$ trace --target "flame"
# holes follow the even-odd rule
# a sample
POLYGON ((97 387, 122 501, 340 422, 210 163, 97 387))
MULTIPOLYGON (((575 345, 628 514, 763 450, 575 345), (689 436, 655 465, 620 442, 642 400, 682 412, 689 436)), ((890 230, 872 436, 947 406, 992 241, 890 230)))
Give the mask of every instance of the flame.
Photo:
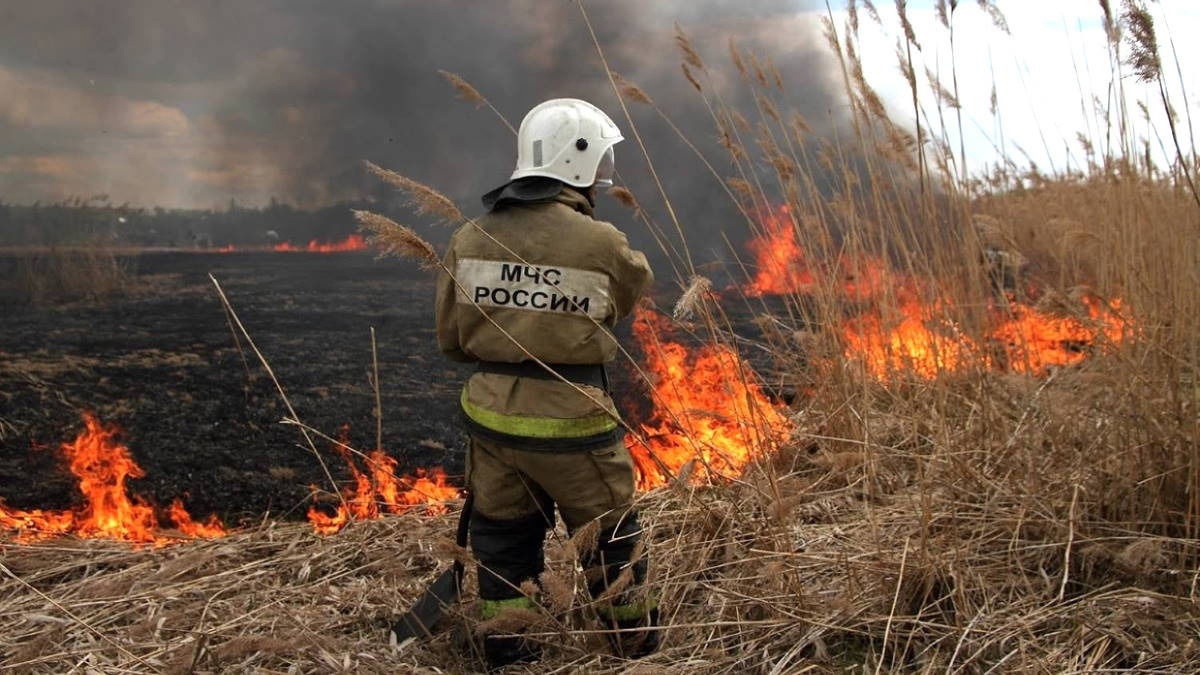
POLYGON ((868 373, 878 380, 888 380, 898 372, 909 372, 929 380, 942 373, 959 370, 971 363, 980 352, 971 339, 955 330, 953 324, 937 321, 939 306, 925 307, 914 298, 901 302, 898 320, 887 322, 876 312, 868 312, 848 320, 843 329, 844 354, 849 359, 861 362, 868 373), (940 325, 942 331, 934 330, 940 325))
MULTIPOLYGON (((849 305, 857 306, 857 314, 846 319, 839 329, 845 359, 859 363, 876 380, 887 381, 903 373, 927 379, 972 368, 1000 369, 1043 376, 1051 367, 1080 363, 1100 343, 1117 344, 1132 335, 1132 325, 1122 315, 1123 305, 1119 297, 1107 303, 1093 296, 1082 299, 1087 318, 1052 315, 1008 296, 991 309, 991 321, 974 340, 945 316, 948 303, 942 300, 923 301, 918 298, 938 295, 927 291, 937 285, 893 270, 883 258, 839 256, 834 265, 813 266, 807 261, 788 207, 784 205, 761 214, 762 233, 747 242, 756 262, 755 276, 741 288, 746 295, 754 297, 771 294, 811 294, 817 290, 816 274, 835 280, 831 290, 849 305)), ((1026 295, 1036 297, 1035 288, 1026 295)))
POLYGON ((1118 344, 1130 336, 1133 327, 1122 315, 1123 303, 1119 297, 1107 303, 1095 297, 1085 297, 1081 299, 1088 316, 1087 321, 1075 317, 1050 315, 1026 304, 1012 303, 1007 309, 1008 316, 992 332, 990 337, 1004 348, 1006 367, 1015 372, 1038 375, 1046 373, 1051 367, 1071 365, 1083 361, 1097 343, 1118 344))
POLYGON ((890 292, 911 293, 915 290, 911 280, 899 277, 882 258, 870 256, 849 257, 843 255, 838 261, 838 271, 840 275, 840 292, 849 300, 859 303, 875 301, 885 297, 890 292))
POLYGON ((985 368, 1039 376, 1047 374, 1051 368, 1078 364, 1097 349, 1121 343, 1132 335, 1133 325, 1123 315, 1123 303, 1119 297, 1107 303, 1098 298, 1085 296, 1081 301, 1087 318, 1057 315, 1009 298, 1003 308, 992 307, 992 324, 984 328, 980 344, 963 334, 946 318, 942 303, 922 304, 914 300, 903 301, 898 309, 899 317, 886 322, 878 310, 867 311, 848 320, 842 329, 845 358, 862 364, 869 375, 880 381, 888 381, 903 372, 931 380, 941 374, 976 368, 985 368))
POLYGON ((351 234, 342 240, 333 242, 323 242, 317 239, 312 239, 303 247, 287 242, 283 242, 273 245, 272 250, 279 252, 307 252, 328 253, 366 250, 368 246, 364 236, 356 234, 351 234))
POLYGON ((744 290, 747 295, 755 297, 766 295, 807 292, 815 287, 815 277, 804 263, 806 253, 797 240, 797 232, 788 207, 784 205, 776 209, 764 211, 760 217, 763 232, 753 238, 746 244, 756 259, 756 271, 754 277, 744 290))
POLYGON ((232 244, 228 244, 215 249, 215 252, 224 254, 225 253, 231 253, 236 251, 238 249, 232 244))
POLYGON ((790 429, 790 423, 762 392, 749 368, 732 349, 718 343, 692 348, 663 338, 672 331, 667 320, 640 306, 635 312, 633 332, 646 357, 645 368, 654 379, 652 397, 655 408, 650 420, 640 425, 639 433, 626 436, 637 471, 638 489, 645 490, 664 485, 672 475, 696 483, 739 476, 749 462, 773 451, 790 429))
POLYGON ((852 257, 842 256, 837 259, 836 266, 818 271, 807 261, 805 248, 798 241, 798 232, 789 207, 784 205, 763 211, 760 216, 762 233, 750 239, 747 245, 755 260, 755 272, 753 278, 741 290, 749 297, 760 297, 765 295, 806 294, 815 292, 818 287, 818 275, 825 275, 840 281, 840 291, 846 299, 856 302, 867 302, 882 296, 887 290, 907 285, 907 281, 899 278, 882 258, 867 256, 852 257))
POLYGON ((221 522, 215 514, 211 514, 202 522, 198 523, 194 521, 183 505, 180 499, 176 498, 168 508, 168 515, 178 530, 186 536, 194 538, 219 538, 227 535, 228 533, 221 522))
MULTIPOLYGON (((94 415, 85 412, 82 417, 86 428, 72 441, 61 446, 71 472, 78 478, 78 487, 86 502, 81 508, 66 511, 20 510, 10 509, 0 504, 0 527, 15 530, 17 541, 28 541, 71 533, 84 538, 106 538, 139 543, 165 544, 172 540, 159 534, 160 526, 154 506, 138 496, 127 494, 126 479, 144 477, 144 471, 133 459, 128 447, 115 441, 120 429, 114 426, 101 424, 94 415)), ((183 534, 189 537, 220 537, 228 533, 214 514, 201 524, 195 524, 178 499, 169 508, 169 515, 183 534)))
MULTIPOLYGON (((335 534, 353 520, 366 520, 378 518, 384 513, 400 514, 415 506, 424 505, 427 513, 434 515, 447 512, 444 502, 461 497, 458 489, 449 485, 444 470, 438 467, 427 470, 418 468, 413 475, 398 477, 396 473, 397 462, 380 449, 371 450, 363 456, 367 471, 361 470, 350 454, 345 441, 334 444, 334 448, 347 464, 352 474, 353 483, 343 488, 340 496, 342 501, 331 515, 315 505, 308 510, 307 516, 315 531, 320 534, 335 534)), ((348 428, 343 426, 343 437, 348 428)))

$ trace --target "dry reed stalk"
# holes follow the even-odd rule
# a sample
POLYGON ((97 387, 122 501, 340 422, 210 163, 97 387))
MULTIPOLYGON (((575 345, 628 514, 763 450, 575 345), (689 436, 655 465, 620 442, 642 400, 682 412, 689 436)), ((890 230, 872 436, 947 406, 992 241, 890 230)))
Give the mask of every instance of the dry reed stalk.
POLYGON ((423 239, 412 229, 401 225, 382 215, 364 210, 354 210, 353 215, 360 225, 360 229, 370 233, 369 240, 373 245, 382 249, 380 255, 411 258, 416 261, 422 269, 431 270, 438 268, 440 258, 432 245, 423 239))
MULTIPOLYGON (((952 203, 942 229, 922 210, 911 174, 875 161, 868 152, 876 141, 911 150, 913 136, 862 105, 885 136, 862 135, 862 148, 822 147, 823 174, 794 161, 797 182, 828 178, 841 192, 790 205, 805 222, 797 242, 814 256, 888 254, 897 268, 946 281, 955 302, 984 308, 992 290, 972 269, 980 237, 961 236, 971 211, 995 215, 995 236, 1040 266, 1047 297, 1071 297, 1066 289, 1084 279, 1104 296, 1122 295, 1142 332, 1138 342, 1042 378, 988 371, 883 384, 842 363, 837 328, 858 308, 832 282, 793 297, 771 325, 806 331, 802 339, 771 339, 769 359, 792 363, 812 362, 814 340, 830 345, 833 364, 807 373, 813 386, 793 405, 796 439, 734 481, 714 486, 687 485, 688 463, 671 487, 639 497, 652 581, 666 624, 664 648, 637 664, 601 654, 603 629, 590 622, 569 554, 587 547, 583 530, 550 561, 546 607, 513 626, 546 641, 545 669, 614 673, 637 668, 699 672, 792 672, 807 668, 939 672, 1057 672, 1110 669, 1182 672, 1200 671, 1194 598, 1200 516, 1196 464, 1200 313, 1200 243, 1189 232, 1200 216, 1176 185, 1137 173, 1136 165, 1108 165, 1079 180, 1029 174, 1037 188, 964 194, 952 184, 938 186, 952 203), (1063 256, 1061 242, 1078 240, 1078 223, 1087 223, 1092 254, 1063 256)), ((125 650, 155 667, 237 672, 258 669, 397 671, 463 669, 463 657, 443 634, 428 645, 387 646, 384 624, 445 562, 430 557, 428 541, 450 539, 451 519, 409 515, 356 524, 333 539, 316 539, 300 525, 276 525, 165 551, 133 551, 98 542, 6 547, 3 564, 27 584, 0 579, 0 655, 37 673, 64 671, 85 661, 98 670, 141 667, 94 632, 120 639, 125 650)), ((702 313, 701 333, 730 335, 714 313, 702 313)), ((758 175, 739 176, 750 196, 768 197, 758 175)), ((477 627, 469 602, 453 620, 477 627)), ((895 310, 895 297, 872 299, 884 312, 895 310)), ((847 70, 847 94, 865 92, 847 70)))
MULTIPOLYGON (((763 508, 758 490, 738 486, 660 491, 639 500, 653 527, 646 546, 654 571, 652 580, 669 626, 664 650, 644 661, 649 668, 691 663, 697 670, 768 670, 781 664, 911 664, 918 646, 941 640, 948 644, 941 664, 968 668, 997 662, 1024 636, 1036 633, 1006 665, 1059 670, 1091 660, 1104 665, 1141 652, 1140 667, 1187 669, 1200 663, 1200 655, 1176 649, 1198 625, 1188 610, 1186 582, 1172 594, 1146 587, 1081 594, 1067 607, 1049 602, 1060 588, 1043 580, 1037 568, 1061 575, 1062 549, 1046 549, 1037 530, 1067 525, 1071 499, 1042 501, 1042 513, 1022 510, 1045 495, 1018 495, 957 463, 927 464, 927 479, 946 491, 931 504, 945 533, 921 547, 915 511, 922 486, 901 478, 916 468, 925 451, 892 450, 881 476, 895 475, 869 523, 853 480, 838 488, 822 477, 829 469, 802 463, 780 482, 795 518, 782 523, 763 508), (1105 624, 1120 641, 1088 645, 1068 629, 1083 617, 1108 617, 1116 606, 1127 614, 1121 624, 1105 624), (864 639, 896 655, 883 662, 862 648, 864 639), (699 519, 692 503, 699 495, 709 503, 709 516, 699 519), (711 649, 717 643, 754 649, 711 649), (957 584, 940 591, 928 584, 957 584)), ((430 647, 388 648, 384 624, 437 570, 426 554, 426 541, 450 538, 453 516, 429 518, 413 514, 360 523, 333 538, 315 537, 302 525, 277 525, 166 550, 134 550, 101 542, 84 542, 65 552, 49 545, 10 548, 6 564, 94 628, 123 638, 126 650, 152 665, 195 652, 190 631, 204 614, 208 644, 196 653, 197 666, 211 669, 295 667, 322 669, 347 657, 356 669, 449 668, 463 657, 440 636, 430 647), (251 652, 248 643, 270 647, 251 652)), ((56 614, 55 608, 10 582, 1 583, 0 649, 8 650, 58 631, 75 647, 59 651, 48 644, 23 656, 30 666, 50 670, 88 654, 98 667, 121 668, 137 661, 78 636, 87 629, 55 621, 29 622, 20 617, 56 614)), ((474 627, 524 631, 547 639, 547 665, 569 669, 584 664, 601 629, 583 618, 569 619, 573 584, 563 575, 546 609, 474 627)), ((1103 561, 1105 537, 1094 533, 1096 500, 1080 489, 1075 507, 1076 540, 1076 556, 1103 561)), ((1111 541, 1133 541, 1111 554, 1152 575, 1171 556, 1161 553, 1171 540, 1130 540, 1113 531, 1111 541)), ((606 656, 588 667, 597 672, 621 672, 632 664, 606 656)), ((862 466, 849 463, 837 470, 854 476, 862 466)), ((964 435, 984 427, 968 423, 964 435)))
POLYGON ((639 103, 647 105, 653 105, 652 99, 641 88, 625 79, 617 73, 613 73, 612 76, 622 96, 639 103))
POLYGON ((462 99, 475 104, 477 108, 487 106, 515 136, 518 132, 502 113, 472 85, 462 77, 454 73, 442 70, 437 71, 454 87, 462 99))
POLYGON ((688 285, 673 308, 672 315, 673 320, 680 321, 693 318, 701 307, 704 299, 712 290, 712 284, 709 279, 700 275, 693 275, 690 280, 688 285))
MULTIPOLYGON (((238 330, 269 376, 292 420, 300 420, 284 388, 267 359, 248 332, 229 300, 219 282, 213 275, 209 273, 209 278, 216 290, 228 317, 232 319, 238 330)), ((324 459, 316 448, 308 431, 301 425, 301 433, 309 450, 319 465, 330 486, 336 488, 337 483, 333 478, 324 459)), ((337 497, 344 505, 345 501, 339 490, 337 497)))
POLYGON ((443 76, 456 90, 461 98, 473 103, 479 108, 487 104, 487 99, 481 94, 473 86, 460 76, 454 73, 443 70, 438 70, 439 74, 443 76))
POLYGON ((435 216, 442 223, 456 225, 466 220, 456 205, 446 196, 433 188, 388 169, 380 167, 369 161, 364 161, 364 166, 373 174, 385 182, 399 189, 406 195, 407 203, 415 209, 418 214, 435 216))
MULTIPOLYGON (((996 5, 994 0, 977 0, 979 6, 989 17, 995 27, 1006 34, 1011 34, 1009 26, 1006 17, 996 5)), ((1101 0, 1102 6, 1106 0, 1101 0)))
POLYGON ((620 186, 615 186, 606 190, 607 194, 615 199, 625 207, 635 212, 639 212, 641 208, 634 195, 627 188, 620 186))
POLYGON ((698 53, 695 49, 690 39, 678 24, 675 25, 675 42, 681 53, 686 64, 696 69, 701 71, 705 69, 704 65, 698 53))

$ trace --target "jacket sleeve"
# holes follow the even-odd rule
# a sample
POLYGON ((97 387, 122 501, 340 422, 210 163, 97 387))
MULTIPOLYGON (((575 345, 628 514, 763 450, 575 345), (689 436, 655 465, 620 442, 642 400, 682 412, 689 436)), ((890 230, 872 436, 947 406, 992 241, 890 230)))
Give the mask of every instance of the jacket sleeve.
POLYGON ((452 237, 443 258, 443 269, 439 269, 436 285, 435 317, 437 338, 439 348, 446 357, 455 361, 473 361, 462 349, 459 339, 459 329, 457 321, 457 285, 451 274, 455 269, 457 258, 455 248, 457 236, 452 237))
POLYGON ((614 228, 616 240, 613 261, 613 286, 612 293, 616 315, 614 319, 618 320, 630 314, 637 302, 648 289, 653 280, 653 275, 644 253, 631 249, 625 234, 614 228))

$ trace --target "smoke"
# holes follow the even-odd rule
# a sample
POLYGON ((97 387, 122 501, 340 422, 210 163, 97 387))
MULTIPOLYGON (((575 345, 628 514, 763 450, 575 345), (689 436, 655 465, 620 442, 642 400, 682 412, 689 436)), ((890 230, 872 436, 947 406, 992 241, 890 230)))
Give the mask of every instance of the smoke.
MULTIPOLYGON (((516 146, 509 130, 489 111, 457 99, 439 69, 463 75, 516 127, 527 108, 548 97, 571 96, 588 99, 610 112, 630 140, 618 147, 618 170, 645 206, 660 202, 575 2, 538 0, 499 2, 399 0, 289 0, 192 2, 153 0, 44 0, 0 6, 0 198, 17 202, 98 193, 144 205, 213 206, 230 200, 259 205, 273 197, 308 207, 361 196, 376 189, 359 164, 364 158, 440 188, 473 213, 478 195, 502 182, 511 170, 516 146)), ((728 168, 707 108, 683 76, 673 39, 676 23, 688 33, 701 56, 712 65, 714 93, 737 100, 740 88, 728 57, 728 39, 774 59, 794 105, 817 126, 834 124, 832 72, 812 16, 801 16, 815 2, 713 0, 654 2, 608 0, 585 5, 611 68, 642 87, 714 163, 718 173, 728 168)), ((714 178, 652 110, 634 103, 630 111, 684 220, 732 214, 714 178)))

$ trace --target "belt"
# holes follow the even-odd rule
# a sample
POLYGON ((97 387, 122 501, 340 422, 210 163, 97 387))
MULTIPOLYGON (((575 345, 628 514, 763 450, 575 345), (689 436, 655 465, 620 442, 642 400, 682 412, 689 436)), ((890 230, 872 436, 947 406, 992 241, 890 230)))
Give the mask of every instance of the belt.
POLYGON ((480 361, 477 366, 477 372, 490 373, 536 379, 557 381, 561 378, 573 383, 594 386, 608 391, 609 387, 607 375, 603 364, 545 364, 545 366, 533 361, 526 361, 515 363, 480 361))

